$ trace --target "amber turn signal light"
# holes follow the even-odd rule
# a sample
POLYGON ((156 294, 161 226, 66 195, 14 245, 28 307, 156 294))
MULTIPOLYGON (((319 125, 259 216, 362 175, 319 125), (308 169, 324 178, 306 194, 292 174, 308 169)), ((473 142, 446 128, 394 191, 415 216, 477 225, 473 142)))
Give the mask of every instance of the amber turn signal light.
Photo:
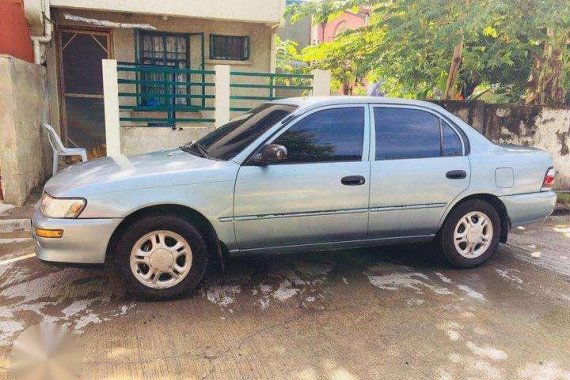
POLYGON ((63 236, 63 232, 65 232, 61 229, 49 229, 35 228, 34 231, 36 236, 44 238, 60 238, 63 236))

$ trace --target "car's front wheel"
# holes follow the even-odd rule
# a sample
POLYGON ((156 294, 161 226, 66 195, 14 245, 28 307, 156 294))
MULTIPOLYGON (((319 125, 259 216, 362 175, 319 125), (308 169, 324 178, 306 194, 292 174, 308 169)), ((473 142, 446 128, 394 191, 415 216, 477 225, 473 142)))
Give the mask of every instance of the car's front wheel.
POLYGON ((149 299, 172 299, 190 291, 197 287, 204 274, 208 259, 208 254, 205 242, 199 230, 186 220, 175 215, 153 215, 140 218, 131 224, 119 239, 114 251, 115 261, 133 294, 149 299))
POLYGON ((440 248, 445 257, 453 266, 461 268, 469 268, 479 265, 489 259, 493 254, 498 246, 501 233, 500 217, 494 206, 484 200, 469 200, 460 204, 450 212, 438 236, 440 248))

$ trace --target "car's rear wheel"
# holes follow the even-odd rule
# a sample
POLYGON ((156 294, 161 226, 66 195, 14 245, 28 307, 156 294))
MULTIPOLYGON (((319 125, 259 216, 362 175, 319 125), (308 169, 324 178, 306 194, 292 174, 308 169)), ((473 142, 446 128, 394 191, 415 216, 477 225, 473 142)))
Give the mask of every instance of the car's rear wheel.
POLYGON ((477 266, 489 259, 496 250, 500 239, 501 231, 500 217, 496 209, 488 202, 481 200, 469 200, 460 204, 451 211, 438 235, 439 245, 444 256, 454 267, 467 268, 477 266))
POLYGON ((119 239, 114 251, 115 260, 132 293, 147 299, 172 299, 190 291, 197 287, 204 274, 208 259, 208 254, 205 242, 199 230, 186 220, 175 215, 155 215, 143 217, 137 220, 129 226, 119 239))

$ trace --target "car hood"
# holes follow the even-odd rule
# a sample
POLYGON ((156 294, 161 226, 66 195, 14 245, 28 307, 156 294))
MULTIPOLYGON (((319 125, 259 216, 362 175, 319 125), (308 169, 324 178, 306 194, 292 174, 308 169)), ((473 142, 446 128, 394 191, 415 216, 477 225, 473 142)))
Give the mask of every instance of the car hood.
POLYGON ((75 196, 84 192, 92 192, 96 191, 109 192, 135 188, 154 187, 164 183, 160 177, 168 177, 168 184, 171 185, 176 179, 188 182, 191 176, 185 175, 171 176, 175 173, 188 173, 214 165, 216 161, 198 157, 178 149, 170 149, 129 157, 123 155, 103 158, 74 165, 64 169, 46 183, 44 190, 53 196, 75 196))

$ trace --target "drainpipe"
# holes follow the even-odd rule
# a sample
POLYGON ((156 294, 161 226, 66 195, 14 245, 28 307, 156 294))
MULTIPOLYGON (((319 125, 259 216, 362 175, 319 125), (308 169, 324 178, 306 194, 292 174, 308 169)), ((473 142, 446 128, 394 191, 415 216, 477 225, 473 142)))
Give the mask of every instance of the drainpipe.
POLYGON ((50 13, 50 5, 49 0, 42 0, 43 6, 43 13, 42 11, 44 22, 44 36, 33 36, 31 37, 33 45, 34 55, 34 62, 37 64, 41 64, 41 53, 40 44, 45 44, 50 42, 52 38, 52 33, 53 27, 51 22, 50 13))

